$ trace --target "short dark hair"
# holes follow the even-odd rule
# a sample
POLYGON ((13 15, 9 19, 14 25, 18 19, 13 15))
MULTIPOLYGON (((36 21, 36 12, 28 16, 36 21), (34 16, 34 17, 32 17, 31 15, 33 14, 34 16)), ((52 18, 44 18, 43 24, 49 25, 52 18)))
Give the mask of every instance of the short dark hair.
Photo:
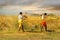
POLYGON ((22 14, 22 12, 18 13, 21 14, 22 14))
POLYGON ((44 15, 47 15, 47 13, 44 13, 44 15))

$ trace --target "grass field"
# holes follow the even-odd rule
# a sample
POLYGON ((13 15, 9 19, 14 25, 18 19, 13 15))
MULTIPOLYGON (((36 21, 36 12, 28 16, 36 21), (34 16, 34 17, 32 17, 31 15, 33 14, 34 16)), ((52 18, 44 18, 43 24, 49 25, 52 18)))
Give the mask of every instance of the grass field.
POLYGON ((60 33, 55 32, 53 33, 49 33, 45 32, 41 33, 35 33, 37 32, 33 33, 29 32, 31 33, 27 32, 24 32, 26 33, 6 33, 0 34, 0 40, 60 40, 60 33))
POLYGON ((49 16, 46 18, 47 22, 48 30, 51 30, 53 32, 46 32, 44 31, 45 32, 40 32, 40 26, 41 16, 28 16, 28 18, 27 19, 23 21, 23 25, 26 32, 22 32, 18 33, 18 17, 16 16, 2 16, 1 14, 0 19, 0 40, 60 40, 60 17, 56 16, 49 16), (29 32, 26 31, 31 31, 29 32), (35 26, 36 26, 36 27, 35 28, 35 26), (32 29, 33 29, 33 30, 32 31, 32 29))

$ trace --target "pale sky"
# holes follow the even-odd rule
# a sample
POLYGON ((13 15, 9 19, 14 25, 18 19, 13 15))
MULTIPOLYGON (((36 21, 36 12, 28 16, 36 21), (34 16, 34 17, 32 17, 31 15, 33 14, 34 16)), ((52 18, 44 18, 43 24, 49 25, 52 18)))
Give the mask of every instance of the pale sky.
POLYGON ((12 13, 10 14, 15 13, 16 13, 16 14, 20 12, 21 11, 25 12, 29 12, 42 13, 46 12, 49 13, 60 13, 60 0, 0 0, 0 14, 3 13, 3 14, 7 14, 12 13))

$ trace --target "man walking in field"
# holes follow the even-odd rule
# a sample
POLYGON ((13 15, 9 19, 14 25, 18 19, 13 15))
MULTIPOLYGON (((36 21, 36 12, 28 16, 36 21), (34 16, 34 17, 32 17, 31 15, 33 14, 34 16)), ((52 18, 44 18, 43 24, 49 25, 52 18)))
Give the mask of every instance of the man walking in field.
POLYGON ((44 27, 45 31, 47 31, 47 24, 45 19, 47 15, 47 13, 44 13, 42 16, 41 27, 41 31, 42 33, 44 27))
POLYGON ((18 18, 19 29, 17 30, 20 32, 21 27, 23 32, 24 32, 24 28, 22 23, 25 17, 26 19, 27 17, 25 15, 23 16, 22 12, 20 12, 18 18))

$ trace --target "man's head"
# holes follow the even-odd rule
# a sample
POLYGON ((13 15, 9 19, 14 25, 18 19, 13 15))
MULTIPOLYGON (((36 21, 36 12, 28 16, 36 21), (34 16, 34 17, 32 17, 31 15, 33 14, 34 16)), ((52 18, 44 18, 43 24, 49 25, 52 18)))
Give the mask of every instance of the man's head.
POLYGON ((47 13, 45 13, 43 14, 45 18, 47 17, 47 13))
POLYGON ((44 13, 44 15, 47 15, 47 13, 44 13))
POLYGON ((22 15, 22 12, 18 13, 21 15, 22 15))

